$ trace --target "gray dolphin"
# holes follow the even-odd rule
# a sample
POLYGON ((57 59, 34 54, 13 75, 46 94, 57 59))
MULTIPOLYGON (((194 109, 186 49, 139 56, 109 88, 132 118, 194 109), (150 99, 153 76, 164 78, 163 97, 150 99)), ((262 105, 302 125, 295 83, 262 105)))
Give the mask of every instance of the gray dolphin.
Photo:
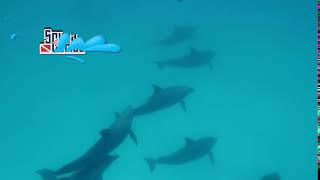
POLYGON ((184 164, 195 160, 201 158, 206 155, 208 155, 211 162, 212 163, 214 163, 214 160, 211 149, 213 148, 217 141, 217 139, 213 137, 208 137, 197 140, 193 140, 189 138, 185 138, 185 146, 173 153, 168 155, 153 159, 154 158, 145 158, 146 162, 147 162, 151 172, 155 169, 157 164, 176 165, 184 164))
POLYGON ((165 46, 170 46, 178 44, 186 41, 192 38, 194 35, 197 29, 196 27, 192 26, 174 26, 174 28, 172 32, 164 38, 161 40, 155 43, 156 45, 165 46))
POLYGON ((281 180, 281 178, 280 174, 276 173, 270 173, 272 174, 268 174, 262 177, 261 180, 281 180))
POLYGON ((215 54, 213 51, 209 50, 197 50, 194 48, 190 48, 189 52, 185 55, 177 58, 173 58, 161 61, 157 61, 156 64, 157 64, 159 68, 169 67, 186 68, 191 68, 198 67, 206 65, 208 65, 211 70, 212 68, 212 58, 213 58, 215 54))
POLYGON ((137 115, 142 115, 150 113, 164 109, 174 105, 178 103, 180 103, 185 112, 186 110, 186 106, 184 100, 185 97, 194 91, 192 88, 184 86, 179 86, 164 88, 162 88, 156 85, 153 85, 153 93, 151 97, 147 100, 147 102, 138 107, 134 109, 134 113, 137 117, 137 115))
POLYGON ((89 164, 70 175, 69 177, 57 178, 56 174, 54 171, 47 169, 43 169, 36 172, 41 176, 43 180, 103 180, 103 175, 105 170, 111 165, 114 160, 118 159, 118 155, 115 156, 107 156, 102 158, 98 160, 94 163, 93 164, 89 164))
POLYGON ((134 134, 131 129, 131 125, 133 120, 133 109, 129 106, 124 112, 120 113, 115 113, 116 117, 116 121, 109 127, 111 128, 101 130, 100 133, 101 136, 97 143, 92 146, 86 153, 79 158, 64 166, 55 172, 57 176, 63 174, 70 173, 74 171, 78 170, 90 164, 94 163, 106 155, 110 153, 120 145, 125 139, 129 135, 134 141, 137 145, 137 140, 134 134))

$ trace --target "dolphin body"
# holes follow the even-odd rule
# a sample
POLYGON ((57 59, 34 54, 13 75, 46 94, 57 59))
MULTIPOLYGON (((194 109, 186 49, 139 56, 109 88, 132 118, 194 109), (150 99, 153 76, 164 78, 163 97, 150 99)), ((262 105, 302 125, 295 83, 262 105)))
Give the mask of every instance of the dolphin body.
POLYGON ((184 86, 179 86, 164 88, 162 88, 156 85, 153 85, 153 93, 152 95, 145 103, 138 107, 134 109, 134 113, 136 116, 141 115, 147 114, 161 110, 169 107, 174 105, 178 103, 180 103, 185 112, 186 110, 186 106, 184 100, 185 97, 194 91, 192 88, 184 86))
POLYGON ((111 165, 114 160, 118 159, 118 155, 114 156, 107 156, 103 158, 100 159, 93 164, 89 164, 85 167, 76 171, 69 177, 58 178, 57 179, 56 174, 54 171, 47 169, 43 169, 36 172, 41 176, 43 180, 103 180, 103 175, 105 170, 111 165))
POLYGON ((215 54, 213 51, 207 50, 197 50, 194 48, 190 48, 189 52, 185 55, 177 58, 173 58, 161 61, 157 61, 156 64, 157 64, 159 68, 169 67, 184 68, 191 68, 198 67, 206 65, 208 65, 209 68, 212 69, 212 58, 213 58, 215 54))
POLYGON ((155 169, 157 164, 176 165, 186 164, 187 163, 203 157, 203 156, 208 155, 211 162, 214 163, 214 159, 211 150, 216 143, 217 139, 213 137, 208 137, 197 140, 193 140, 189 138, 185 138, 185 146, 173 153, 165 156, 153 159, 154 158, 145 158, 146 162, 147 162, 151 172, 155 169))
POLYGON ((174 26, 174 28, 172 32, 164 38, 161 40, 155 43, 156 45, 165 46, 170 46, 178 44, 186 41, 192 38, 194 35, 197 29, 196 27, 190 26, 174 26))
POLYGON ((111 128, 101 130, 100 133, 101 136, 97 143, 92 146, 86 153, 79 158, 64 166, 55 172, 57 176, 64 174, 73 172, 78 170, 91 164, 96 163, 100 159, 106 155, 110 153, 120 145, 125 139, 129 135, 137 145, 137 140, 135 134, 131 131, 131 126, 133 119, 133 111, 131 107, 128 107, 124 112, 120 113, 115 113, 116 121, 109 127, 111 128))
POLYGON ((281 180, 281 178, 280 174, 276 173, 270 173, 272 174, 268 174, 262 177, 261 180, 281 180))

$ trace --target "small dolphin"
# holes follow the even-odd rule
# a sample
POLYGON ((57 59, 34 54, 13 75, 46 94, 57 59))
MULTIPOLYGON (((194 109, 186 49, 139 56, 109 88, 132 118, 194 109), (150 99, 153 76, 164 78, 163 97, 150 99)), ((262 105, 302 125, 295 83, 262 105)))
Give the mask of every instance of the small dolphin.
POLYGON ((281 180, 281 178, 280 174, 276 173, 270 173, 272 174, 268 174, 262 177, 261 180, 281 180))
POLYGON ((217 141, 217 139, 213 137, 208 137, 197 140, 193 140, 189 138, 185 138, 185 146, 177 151, 171 154, 161 157, 153 159, 154 158, 145 158, 146 162, 147 162, 151 172, 155 169, 157 164, 176 165, 186 164, 187 163, 198 159, 204 157, 202 156, 208 155, 211 162, 212 163, 214 163, 214 160, 211 149, 213 148, 217 141))
POLYGON ((20 34, 16 33, 14 33, 10 35, 10 39, 14 40, 18 38, 19 36, 20 38, 20 34))
POLYGON ((163 39, 155 43, 155 45, 166 46, 170 46, 178 44, 186 41, 192 38, 194 35, 197 29, 196 27, 192 26, 174 26, 174 28, 172 32, 163 39))
POLYGON ((162 61, 157 61, 156 64, 157 64, 159 68, 170 67, 187 68, 200 67, 198 66, 208 65, 211 70, 212 68, 212 58, 213 58, 215 54, 213 51, 207 50, 203 50, 201 51, 194 48, 190 48, 189 53, 181 57, 169 59, 162 61))
POLYGON ((153 94, 147 101, 147 102, 140 106, 134 109, 134 114, 137 115, 142 115, 150 113, 161 110, 174 105, 178 103, 180 103, 184 111, 186 111, 186 106, 184 100, 185 97, 194 91, 192 88, 184 86, 178 86, 174 87, 162 88, 156 85, 153 85, 153 94))
POLYGON ((125 139, 129 135, 137 145, 137 139, 135 135, 131 129, 131 125, 133 120, 133 111, 131 107, 128 107, 124 112, 120 113, 115 113, 116 117, 116 121, 112 124, 110 128, 101 130, 100 133, 101 136, 97 143, 92 147, 83 155, 79 158, 66 165, 62 167, 58 170, 56 172, 57 175, 60 175, 73 172, 78 170, 90 164, 95 163, 99 159, 110 153, 120 145, 125 139))
POLYGON ((43 180, 103 180, 103 175, 105 170, 111 165, 114 160, 118 159, 119 155, 114 155, 116 156, 107 156, 98 160, 94 163, 93 164, 89 164, 83 168, 73 173, 70 177, 58 178, 56 176, 55 172, 51 170, 47 169, 43 169, 36 172, 41 176, 43 180))

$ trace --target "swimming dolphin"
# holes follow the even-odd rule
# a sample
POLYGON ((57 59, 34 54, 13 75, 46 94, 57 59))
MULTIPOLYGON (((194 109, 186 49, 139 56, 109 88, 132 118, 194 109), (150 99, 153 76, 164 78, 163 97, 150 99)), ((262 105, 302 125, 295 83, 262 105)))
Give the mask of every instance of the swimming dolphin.
POLYGON ((103 180, 103 175, 105 170, 111 165, 114 160, 118 159, 118 155, 114 156, 107 156, 102 158, 98 160, 94 163, 93 164, 89 164, 86 166, 70 175, 70 177, 58 178, 57 177, 54 171, 47 169, 43 169, 36 172, 41 176, 43 180, 103 180))
POLYGON ((56 171, 56 176, 60 175, 73 172, 78 170, 90 164, 94 163, 106 155, 110 153, 120 145, 125 139, 129 135, 137 145, 137 140, 135 134, 131 131, 131 126, 133 119, 133 109, 129 106, 124 112, 120 113, 115 113, 116 121, 109 127, 111 128, 101 130, 100 133, 101 136, 97 143, 92 146, 86 153, 79 158, 66 165, 62 167, 56 171))
POLYGON ((281 178, 280 174, 276 173, 270 173, 272 174, 268 174, 262 177, 261 180, 280 180, 281 178))
POLYGON ((166 46, 170 46, 178 44, 186 41, 192 38, 194 35, 197 29, 196 27, 192 26, 174 26, 174 28, 172 32, 163 39, 155 43, 155 45, 166 46))
POLYGON ((156 85, 153 85, 153 93, 151 97, 147 100, 147 102, 138 107, 134 109, 134 113, 137 117, 137 115, 142 115, 150 113, 161 110, 174 105, 178 103, 180 103, 184 111, 186 111, 186 106, 184 100, 185 97, 194 91, 192 88, 184 86, 179 86, 164 88, 162 88, 156 85))
POLYGON ((203 157, 203 156, 208 155, 211 162, 212 163, 214 163, 214 159, 211 150, 216 143, 217 139, 213 137, 207 137, 197 140, 193 140, 189 138, 185 138, 185 146, 177 151, 171 154, 157 158, 153 159, 154 158, 145 158, 146 162, 147 162, 151 172, 155 169, 157 164, 175 165, 179 165, 187 163, 203 157))
POLYGON ((215 54, 213 51, 209 50, 197 50, 194 48, 190 48, 189 52, 185 55, 177 58, 173 58, 161 61, 157 61, 156 64, 157 64, 159 68, 169 67, 188 68, 200 67, 201 66, 208 65, 211 70, 212 68, 212 58, 213 58, 215 54))
POLYGON ((14 33, 10 35, 10 38, 11 40, 15 40, 22 35, 18 34, 20 33, 14 33))

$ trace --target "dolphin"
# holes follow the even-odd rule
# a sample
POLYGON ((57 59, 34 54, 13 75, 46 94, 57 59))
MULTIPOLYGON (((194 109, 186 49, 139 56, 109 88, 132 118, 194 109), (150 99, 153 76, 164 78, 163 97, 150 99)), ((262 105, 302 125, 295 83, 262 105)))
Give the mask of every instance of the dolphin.
POLYGON ((98 160, 94 163, 93 164, 89 164, 75 172, 68 177, 58 178, 57 177, 54 171, 47 169, 43 169, 36 172, 41 176, 43 180, 103 180, 103 175, 105 170, 111 165, 114 160, 118 159, 119 155, 114 155, 116 156, 107 156, 102 158, 98 160))
POLYGON ((162 88, 156 85, 153 85, 153 93, 151 97, 143 104, 134 109, 134 113, 136 116, 150 113, 164 109, 174 105, 178 103, 180 103, 184 111, 186 111, 186 106, 184 100, 185 97, 191 93, 194 92, 194 89, 184 86, 179 86, 164 88, 162 88))
POLYGON ((209 50, 198 50, 194 48, 191 47, 189 51, 186 55, 180 57, 168 59, 167 60, 157 61, 156 64, 157 64, 159 68, 169 67, 184 68, 191 68, 198 67, 206 65, 208 65, 211 70, 212 68, 212 58, 213 58, 215 54, 213 51, 209 50))
POLYGON ((204 157, 202 156, 208 155, 209 158, 212 164, 214 163, 214 159, 211 150, 216 143, 217 139, 213 137, 207 137, 197 140, 193 140, 189 138, 185 138, 185 143, 184 147, 173 153, 168 155, 156 158, 144 158, 147 163, 149 167, 151 172, 155 169, 157 164, 176 165, 186 164, 187 163, 198 159, 204 157))
POLYGON ((110 153, 120 145, 125 139, 129 135, 137 145, 137 139, 135 135, 131 129, 131 125, 133 120, 133 115, 134 115, 132 107, 128 107, 124 112, 120 113, 115 113, 116 121, 109 127, 111 128, 101 130, 100 133, 101 136, 97 143, 92 146, 86 153, 79 158, 67 164, 59 169, 55 172, 57 176, 64 174, 73 172, 78 170, 90 164, 94 163, 106 155, 110 153))
POLYGON ((20 34, 18 33, 14 33, 10 35, 10 39, 12 40, 16 40, 19 36, 20 38, 20 34))
POLYGON ((276 173, 270 173, 272 174, 268 174, 262 177, 261 180, 280 180, 281 178, 280 174, 276 173))
POLYGON ((170 46, 178 44, 186 41, 192 38, 194 35, 197 29, 196 27, 192 26, 174 26, 173 30, 171 33, 161 40, 155 43, 155 45, 166 46, 170 46))

